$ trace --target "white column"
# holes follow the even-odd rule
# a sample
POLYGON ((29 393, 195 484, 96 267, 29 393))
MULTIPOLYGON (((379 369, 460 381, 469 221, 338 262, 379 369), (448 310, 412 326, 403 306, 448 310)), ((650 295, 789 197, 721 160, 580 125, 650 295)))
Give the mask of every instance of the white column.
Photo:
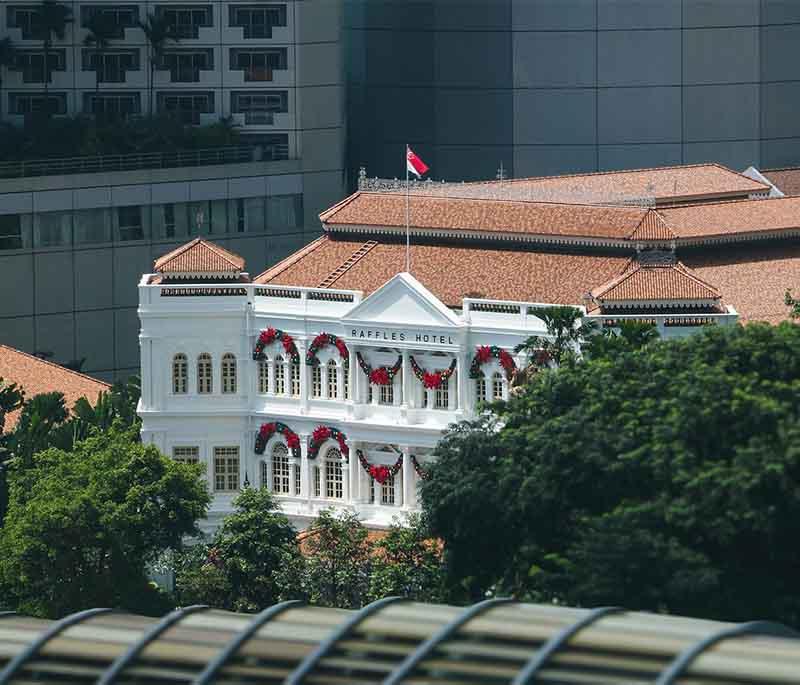
POLYGON ((348 466, 349 478, 349 503, 357 503, 359 500, 360 489, 359 484, 359 475, 360 465, 357 454, 360 444, 350 439, 349 444, 350 449, 348 466))
POLYGON ((370 479, 373 490, 373 500, 375 505, 381 505, 381 485, 378 481, 374 479, 370 479))
POLYGON ((300 469, 301 467, 301 481, 300 485, 301 489, 301 497, 303 497, 307 500, 310 500, 311 486, 308 452, 308 434, 300 434, 301 454, 300 469))
POLYGON ((350 458, 342 464, 342 498, 344 503, 346 504, 350 502, 350 458))
MULTIPOLYGON (((309 382, 308 369, 306 363, 306 342, 296 342, 300 359, 300 410, 302 414, 306 414, 308 410, 309 382)), ((305 453, 303 458, 305 459, 305 453)))
MULTIPOLYGON (((455 373, 459 376, 455 378, 451 375, 447 380, 448 388, 448 410, 453 411, 457 409, 457 388, 460 376, 458 369, 455 373)), ((457 361, 457 369, 459 368, 459 365, 457 361)))
POLYGON ((323 399, 329 399, 328 392, 328 368, 327 364, 321 364, 321 395, 323 399))
POLYGON ((403 350, 402 353, 402 407, 414 407, 415 403, 413 395, 412 384, 412 372, 409 359, 409 354, 408 350, 403 350))
POLYGON ((274 359, 271 358, 268 362, 268 393, 271 395, 275 394, 275 364, 274 359))
POLYGON ((337 398, 343 401, 344 397, 344 384, 348 382, 345 376, 345 365, 343 359, 340 366, 336 368, 338 369, 336 378, 337 382, 337 398))
POLYGON ((454 385, 457 389, 456 405, 456 409, 463 411, 466 409, 466 398, 467 394, 466 389, 466 375, 464 372, 464 361, 462 353, 460 349, 457 353, 456 381, 454 385))
POLYGON ((403 455, 402 472, 402 504, 404 511, 414 506, 412 491, 414 472, 410 457, 411 451, 408 445, 401 446, 403 455))
POLYGON ((347 380, 349 392, 348 393, 349 397, 352 402, 357 403, 357 380, 358 376, 361 372, 357 362, 356 353, 353 344, 349 349, 349 371, 347 380))

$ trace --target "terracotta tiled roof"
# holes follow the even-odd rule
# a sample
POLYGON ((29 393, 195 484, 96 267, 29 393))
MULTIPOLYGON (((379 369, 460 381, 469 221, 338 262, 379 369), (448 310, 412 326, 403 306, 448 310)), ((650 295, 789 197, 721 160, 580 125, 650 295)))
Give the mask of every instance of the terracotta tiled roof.
POLYGON ((703 164, 580 174, 472 183, 466 185, 476 188, 483 188, 486 193, 496 192, 498 186, 512 190, 516 199, 590 203, 618 201, 628 198, 654 198, 658 201, 672 202, 693 199, 733 196, 745 196, 750 193, 769 191, 768 186, 718 164, 703 164))
POLYGON ((181 246, 156 260, 153 267, 156 272, 167 274, 176 273, 236 273, 243 270, 245 263, 243 258, 209 241, 199 238, 195 239, 181 246))
MULTIPOLYGON (((552 237, 578 237, 626 239, 634 233, 650 210, 638 208, 617 207, 429 196, 422 194, 411 194, 409 206, 410 225, 418 231, 425 230, 538 235, 552 237)), ((322 221, 331 231, 341 227, 385 227, 404 228, 406 224, 406 196, 387 192, 357 192, 320 215, 322 221)))
POLYGON ((667 224, 662 216, 655 210, 650 210, 645 215, 630 237, 633 240, 652 240, 656 241, 665 240, 672 240, 677 237, 675 233, 667 224))
MULTIPOLYGON (((38 358, 10 347, 0 345, 0 377, 8 384, 14 383, 24 389, 26 399, 39 394, 59 391, 64 394, 66 406, 71 409, 80 397, 85 397, 94 405, 99 394, 110 390, 110 385, 86 375, 72 371, 53 363, 38 358)), ((5 432, 10 431, 17 422, 19 411, 6 415, 5 432)))
MULTIPOLYGON (((578 304, 593 287, 619 273, 629 261, 630 257, 509 250, 453 245, 424 245, 411 243, 411 272, 418 280, 446 305, 461 308, 464 296, 498 299, 569 304, 578 304)), ((325 235, 297 260, 268 270, 254 280, 258 283, 315 287, 333 270, 344 262, 364 244, 362 240, 339 240, 325 235)), ((379 243, 336 281, 335 288, 361 290, 367 296, 405 268, 405 245, 398 243, 379 243)))
POLYGON ((707 238, 775 231, 796 230, 800 229, 800 197, 789 197, 752 200, 744 200, 690 205, 679 207, 658 209, 667 224, 679 238, 707 238))
POLYGON ((676 302, 691 300, 721 300, 720 292, 686 268, 682 263, 668 264, 641 264, 634 259, 622 274, 591 291, 592 296, 603 304, 626 301, 631 302, 661 301, 676 302))
POLYGON ((741 321, 765 321, 776 323, 787 319, 789 311, 784 302, 784 294, 787 288, 797 287, 800 270, 800 243, 785 241, 781 243, 719 246, 711 250, 695 250, 682 257, 682 261, 699 277, 715 285, 721 292, 725 302, 733 306, 739 314, 741 321))
POLYGON ((796 196, 800 195, 800 168, 796 168, 774 169, 761 171, 762 175, 766 178, 787 196, 796 196))

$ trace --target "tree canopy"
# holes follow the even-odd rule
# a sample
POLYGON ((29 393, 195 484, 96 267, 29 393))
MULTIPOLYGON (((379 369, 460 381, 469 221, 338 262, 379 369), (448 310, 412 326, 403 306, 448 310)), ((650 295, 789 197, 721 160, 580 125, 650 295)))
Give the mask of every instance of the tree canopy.
POLYGON ((34 454, 30 466, 11 470, 9 508, 0 536, 0 587, 6 603, 26 614, 55 617, 93 606, 123 607, 140 612, 163 612, 164 605, 148 605, 152 592, 147 580, 146 568, 164 549, 180 547, 182 536, 196 534, 196 521, 204 515, 210 500, 199 466, 181 464, 161 455, 155 447, 140 444, 135 429, 122 430, 116 426, 76 444, 71 452, 53 448, 34 454))
POLYGON ((567 356, 560 368, 541 371, 510 402, 494 405, 497 421, 487 418, 454 428, 437 447, 429 479, 422 484, 422 501, 434 533, 444 539, 446 564, 451 587, 460 588, 472 599, 493 588, 526 598, 586 605, 609 604, 737 620, 760 617, 800 624, 800 604, 795 589, 800 552, 796 543, 800 526, 800 326, 788 324, 711 327, 694 336, 672 341, 648 341, 642 348, 623 339, 599 344, 582 361, 567 356))

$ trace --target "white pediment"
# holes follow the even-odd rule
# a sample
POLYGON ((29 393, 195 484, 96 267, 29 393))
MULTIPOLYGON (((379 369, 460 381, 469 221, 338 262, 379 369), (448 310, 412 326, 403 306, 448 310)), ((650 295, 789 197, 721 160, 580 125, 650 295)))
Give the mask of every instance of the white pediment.
POLYGON ((411 326, 450 327, 463 325, 461 319, 412 276, 406 272, 398 274, 362 301, 343 318, 343 323, 348 324, 372 325, 407 328, 411 326))

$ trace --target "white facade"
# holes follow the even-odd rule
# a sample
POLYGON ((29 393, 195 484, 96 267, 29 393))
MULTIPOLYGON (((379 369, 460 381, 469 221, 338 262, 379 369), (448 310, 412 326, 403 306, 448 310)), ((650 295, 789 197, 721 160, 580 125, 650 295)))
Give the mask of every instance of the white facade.
POLYGON ((409 274, 401 273, 365 299, 360 292, 249 284, 181 285, 150 284, 151 276, 144 276, 139 287, 140 295, 143 441, 157 445, 167 456, 196 458, 205 464, 214 499, 207 525, 213 528, 230 509, 232 499, 245 482, 273 488, 286 514, 301 528, 324 507, 354 508, 368 526, 386 526, 398 512, 417 509, 418 472, 448 424, 475 415, 478 398, 508 395, 508 377, 495 356, 480 366, 483 386, 468 376, 478 346, 496 346, 512 354, 515 346, 529 336, 546 334, 542 321, 529 313, 534 304, 465 299, 460 312, 446 307, 409 274), (264 347, 264 362, 255 361, 253 352, 261 332, 271 328, 291 336, 300 356, 294 367, 279 340, 264 347), (255 452, 256 440, 261 425, 280 421, 299 437, 299 458, 294 457, 284 434, 271 433, 262 455, 255 452), (343 432, 350 459, 340 458, 341 445, 332 437, 324 441, 315 458, 308 442, 319 425, 343 432), (371 385, 357 355, 373 368, 400 365, 391 386, 371 385), (455 368, 440 390, 424 388, 412 369, 414 363, 428 372, 455 368), (318 370, 305 359, 310 346, 320 332, 335 336, 347 347, 344 355, 334 344, 323 347, 317 352, 318 370), (396 475, 383 486, 367 474, 358 453, 372 466, 398 467, 396 475))

